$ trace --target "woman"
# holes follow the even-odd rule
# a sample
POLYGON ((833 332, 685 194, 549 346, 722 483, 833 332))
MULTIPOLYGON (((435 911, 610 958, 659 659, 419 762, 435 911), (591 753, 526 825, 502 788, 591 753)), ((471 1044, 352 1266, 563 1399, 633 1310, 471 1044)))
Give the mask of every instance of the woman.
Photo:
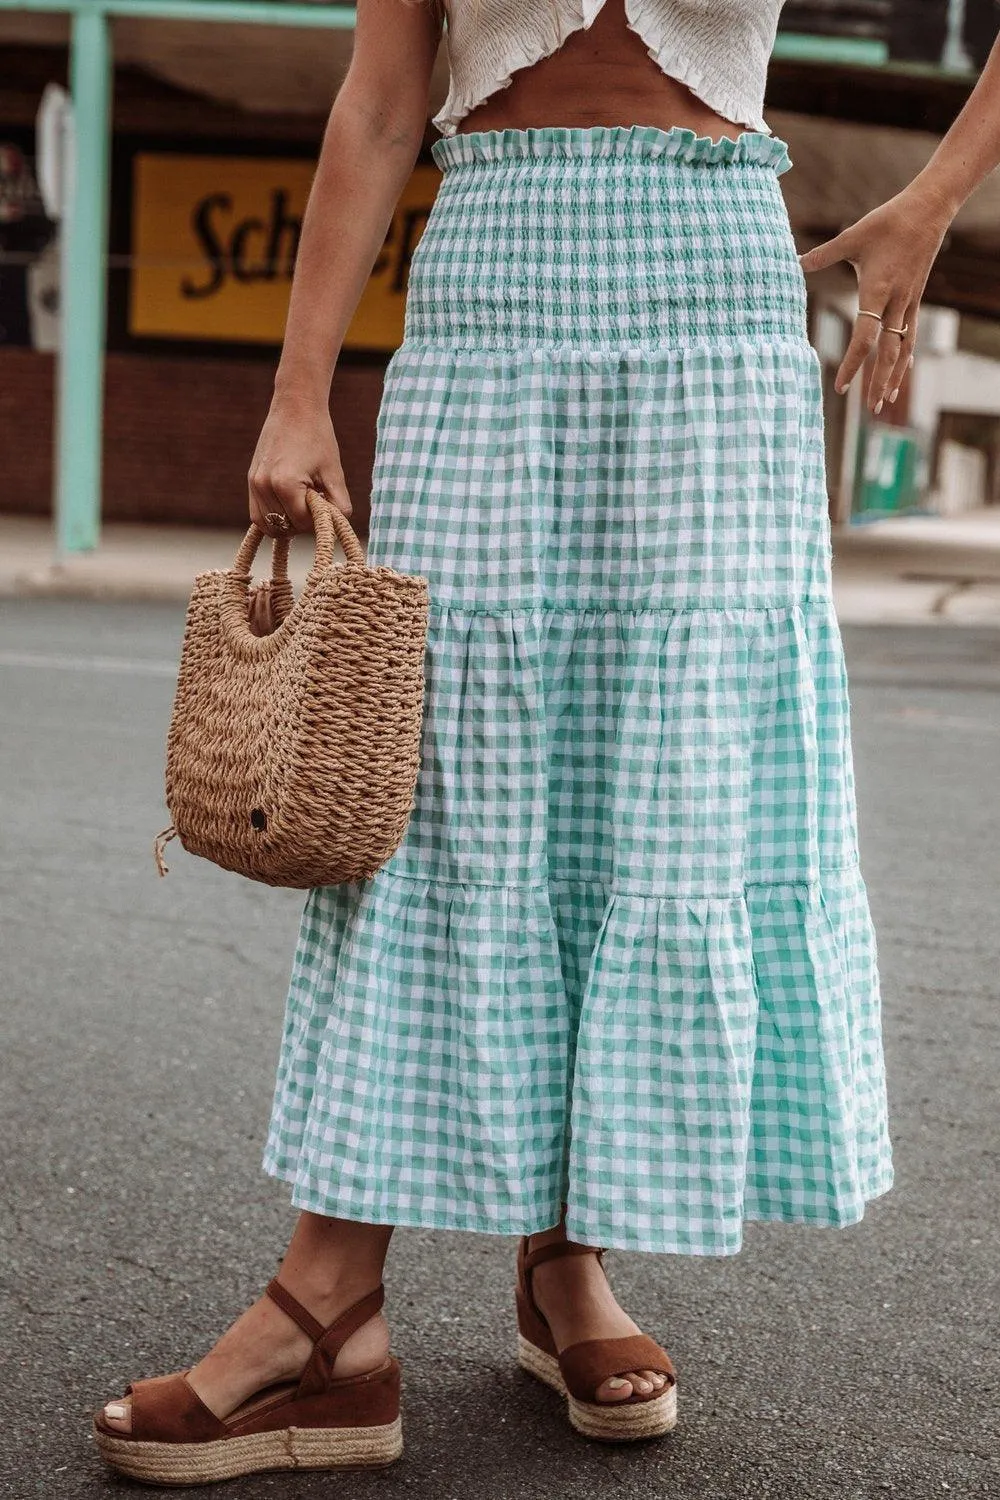
MULTIPOLYGON (((387 1462, 399 1454, 398 1371, 382 1309, 382 1264, 396 1223, 521 1235, 516 1294, 521 1364, 567 1395, 574 1427, 617 1440, 665 1433, 676 1420, 671 1359, 615 1302, 599 1249, 735 1254, 747 1218, 845 1226, 891 1184, 874 938, 858 863, 845 675, 833 609, 817 363, 805 335, 805 290, 777 181, 790 162, 760 113, 779 0, 718 0, 718 4, 451 0, 451 86, 433 152, 444 179, 411 268, 405 340, 390 362, 379 419, 368 561, 428 576, 431 596, 424 754, 412 818, 401 848, 370 882, 310 892, 296 953, 265 1168, 290 1183, 300 1215, 277 1280, 189 1373, 140 1382, 97 1415, 97 1441, 110 1464, 144 1479, 205 1481, 260 1469, 387 1462)), ((249 473, 251 517, 266 530, 308 527, 307 486, 351 513, 327 402, 336 354, 420 146, 442 18, 426 0, 361 0, 352 65, 332 111, 305 219, 273 401, 249 473)), ((805 259, 810 268, 846 255, 860 268, 862 309, 841 376, 847 382, 877 339, 868 404, 894 397, 911 350, 921 289, 946 223, 975 178, 969 122, 902 198, 805 259)))

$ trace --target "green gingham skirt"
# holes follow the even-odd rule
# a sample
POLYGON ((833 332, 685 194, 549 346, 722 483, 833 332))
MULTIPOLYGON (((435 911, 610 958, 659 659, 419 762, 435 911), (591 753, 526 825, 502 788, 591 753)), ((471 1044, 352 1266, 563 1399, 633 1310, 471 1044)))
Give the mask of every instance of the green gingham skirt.
POLYGON ((847 686, 831 586, 819 367, 806 335, 805 291, 778 179, 790 162, 783 142, 756 132, 715 143, 688 130, 598 126, 461 133, 433 145, 443 181, 411 266, 404 340, 389 363, 378 420, 368 561, 427 576, 431 595, 423 748, 413 811, 401 848, 370 880, 309 893, 292 974, 264 1169, 290 1183, 296 1207, 352 1220, 517 1234, 554 1225, 565 1201, 571 1238, 614 1248, 719 1255, 737 1252, 746 1219, 847 1226, 891 1183, 876 947, 858 856, 847 686))

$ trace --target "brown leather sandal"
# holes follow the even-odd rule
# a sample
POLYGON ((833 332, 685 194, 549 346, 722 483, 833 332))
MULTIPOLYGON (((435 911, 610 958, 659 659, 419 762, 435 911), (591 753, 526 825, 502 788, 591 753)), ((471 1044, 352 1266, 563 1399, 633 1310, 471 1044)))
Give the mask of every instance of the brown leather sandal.
POLYGON ((576 1254, 596 1254, 603 1270, 603 1250, 568 1242, 553 1242, 529 1252, 527 1236, 519 1244, 517 1270, 518 1364, 568 1399, 569 1420, 574 1428, 587 1437, 608 1441, 626 1441, 660 1436, 674 1428, 677 1420, 676 1372, 668 1354, 647 1335, 580 1341, 558 1353, 549 1325, 535 1303, 531 1289, 531 1272, 536 1265, 548 1260, 576 1254), (650 1370, 667 1376, 667 1388, 649 1396, 635 1392, 621 1402, 595 1402, 594 1393, 608 1378, 640 1370, 650 1370))
POLYGON ((102 1411, 95 1414, 94 1431, 99 1452, 112 1468, 132 1478, 154 1484, 174 1486, 204 1484, 269 1470, 356 1468, 389 1464, 402 1454, 399 1362, 391 1355, 378 1369, 351 1377, 333 1377, 331 1373, 339 1351, 349 1337, 383 1307, 384 1286, 364 1296, 325 1328, 274 1278, 265 1289, 269 1296, 315 1343, 299 1381, 275 1384, 257 1393, 224 1420, 216 1417, 198 1396, 186 1378, 188 1371, 134 1382, 125 1391, 132 1399, 132 1432, 124 1433, 105 1424, 102 1411))

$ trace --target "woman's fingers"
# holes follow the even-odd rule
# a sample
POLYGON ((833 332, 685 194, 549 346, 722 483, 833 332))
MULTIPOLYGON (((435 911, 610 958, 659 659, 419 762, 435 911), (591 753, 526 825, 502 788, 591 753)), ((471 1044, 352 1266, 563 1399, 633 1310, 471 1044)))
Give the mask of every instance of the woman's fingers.
POLYGON ((851 230, 846 230, 833 238, 811 249, 800 256, 799 261, 804 272, 809 273, 824 269, 842 260, 849 259, 852 245, 851 230))
POLYGON ((342 471, 335 472, 324 472, 318 476, 315 487, 334 505, 341 510, 344 515, 349 517, 352 513, 353 507, 342 471))
POLYGON ((284 526, 268 517, 279 516, 297 532, 308 532, 314 528, 307 497, 312 489, 348 517, 353 510, 328 409, 273 402, 252 459, 248 476, 250 518, 266 535, 280 535, 284 526))
POLYGON ((830 240, 798 257, 804 272, 818 271, 843 260, 851 264, 858 277, 858 307, 851 338, 834 380, 837 392, 842 394, 872 355, 865 400, 874 413, 897 392, 912 358, 919 307, 928 272, 941 241, 932 223, 928 223, 905 193, 888 201, 830 240))
POLYGON ((353 507, 343 476, 318 477, 314 480, 305 481, 286 475, 261 473, 250 478, 249 512, 251 521, 268 536, 280 535, 283 527, 272 519, 276 515, 285 518, 297 533, 314 529, 306 497, 310 489, 322 496, 348 517, 352 514, 353 507))
POLYGON ((283 508, 271 485, 269 475, 264 468, 254 468, 248 476, 249 502, 249 514, 251 522, 267 535, 272 536, 277 535, 277 530, 267 518, 271 514, 283 514, 283 508))
POLYGON ((913 364, 913 347, 916 343, 916 320, 918 320, 918 306, 912 305, 907 310, 903 322, 896 327, 907 326, 906 338, 896 340, 900 347, 886 387, 885 401, 894 401, 900 393, 900 387, 907 372, 913 364))
POLYGON ((902 382, 913 361, 913 352, 916 338, 917 308, 912 305, 907 311, 905 321, 908 325, 908 331, 905 337, 899 340, 900 348, 887 385, 887 399, 891 402, 895 400, 902 382))
POLYGON ((860 304, 851 338, 835 379, 835 390, 843 394, 879 339, 883 301, 863 292, 859 298, 860 304))
POLYGON ((285 515, 296 532, 307 532, 313 529, 312 519, 306 499, 306 492, 311 482, 303 479, 297 471, 277 469, 270 474, 270 489, 278 503, 274 508, 285 515))
POLYGON ((329 486, 322 480, 307 480, 290 471, 259 471, 250 480, 250 518, 266 535, 279 535, 284 527, 272 519, 275 515, 283 517, 296 532, 308 532, 314 528, 306 497, 309 489, 328 496, 329 486))
POLYGON ((875 357, 868 386, 867 401, 870 410, 877 413, 881 408, 891 389, 890 380, 899 359, 902 346, 909 332, 906 320, 906 303, 897 298, 892 298, 883 312, 881 329, 878 339, 875 357))

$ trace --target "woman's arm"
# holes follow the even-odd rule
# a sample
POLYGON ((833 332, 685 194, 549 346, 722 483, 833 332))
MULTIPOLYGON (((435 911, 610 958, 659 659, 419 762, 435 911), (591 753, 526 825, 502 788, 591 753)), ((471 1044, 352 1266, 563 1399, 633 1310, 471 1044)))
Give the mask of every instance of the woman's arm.
POLYGON ((811 273, 844 259, 853 265, 858 276, 860 308, 880 314, 881 326, 874 318, 860 316, 836 378, 837 391, 845 391, 877 340, 877 351, 866 397, 870 410, 879 411, 885 399, 894 400, 912 356, 920 301, 931 269, 949 225, 968 196, 1000 162, 1000 43, 998 39, 967 102, 929 161, 906 188, 833 239, 805 253, 800 259, 804 270, 811 273), (889 328, 908 328, 904 337, 888 332, 889 328))
POLYGON ((352 60, 329 117, 303 220, 273 398, 249 469, 250 515, 262 528, 267 512, 285 513, 298 531, 311 528, 304 494, 312 484, 349 515, 351 509, 329 411, 330 384, 341 345, 387 231, 395 205, 416 161, 426 126, 431 73, 442 29, 434 5, 403 0, 359 0, 352 60))

